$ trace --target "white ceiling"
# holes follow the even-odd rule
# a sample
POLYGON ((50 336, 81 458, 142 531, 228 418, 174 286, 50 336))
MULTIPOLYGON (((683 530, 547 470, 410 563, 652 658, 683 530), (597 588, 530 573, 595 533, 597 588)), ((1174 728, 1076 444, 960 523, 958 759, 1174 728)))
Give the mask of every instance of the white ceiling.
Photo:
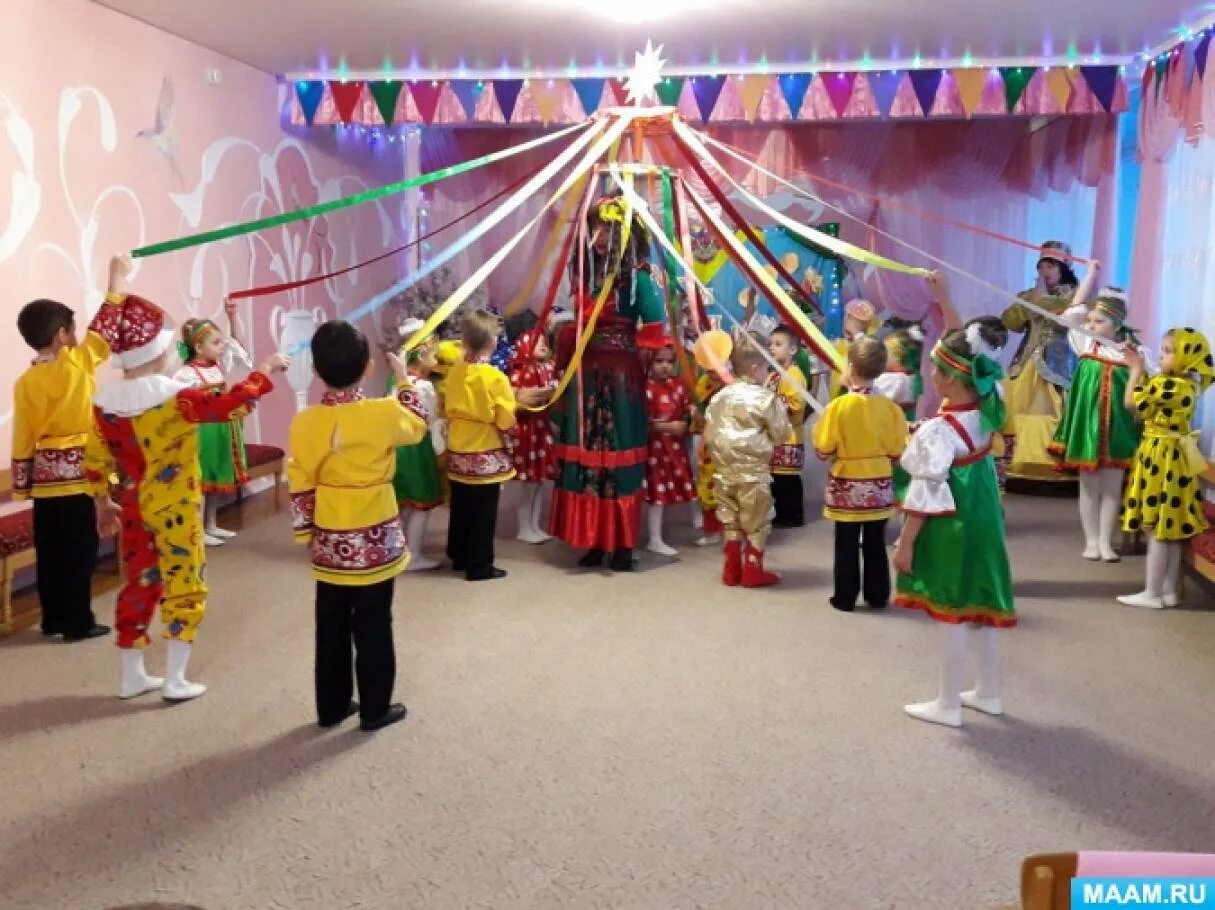
POLYGON ((664 45, 670 73, 683 67, 702 71, 715 63, 723 71, 751 70, 765 59, 772 71, 800 67, 847 68, 871 61, 874 66, 909 66, 918 52, 922 64, 1021 63, 1037 58, 1063 62, 1072 47, 1080 62, 1117 61, 1176 38, 1180 27, 1199 23, 1215 9, 1215 3, 1192 0, 774 0, 352 0, 94 0, 272 74, 334 74, 343 62, 351 76, 385 72, 480 76, 504 75, 503 68, 525 75, 559 75, 575 67, 588 76, 599 67, 627 68, 648 37, 664 45))

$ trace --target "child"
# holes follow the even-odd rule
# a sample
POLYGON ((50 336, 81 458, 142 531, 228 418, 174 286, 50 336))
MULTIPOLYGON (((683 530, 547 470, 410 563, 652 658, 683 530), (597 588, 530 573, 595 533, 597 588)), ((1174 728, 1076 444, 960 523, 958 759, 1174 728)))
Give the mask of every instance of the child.
POLYGON ((1154 530, 1148 541, 1145 589, 1137 594, 1117 598, 1124 605, 1157 608, 1177 606, 1182 543, 1207 529, 1197 477, 1207 466, 1190 426, 1199 398, 1215 380, 1215 363, 1206 336, 1189 327, 1173 329, 1165 335, 1161 345, 1160 374, 1144 382, 1146 366, 1142 352, 1130 344, 1123 348, 1130 371, 1127 386, 1126 404, 1144 424, 1144 431, 1131 468, 1124 499, 1122 526, 1125 531, 1154 530))
POLYGON ((404 719, 407 708, 391 701, 395 670, 391 612, 395 576, 405 569, 410 558, 392 485, 397 447, 418 444, 426 435, 429 415, 410 382, 406 365, 394 354, 387 357, 398 384, 394 396, 367 400, 359 387, 372 367, 367 339, 354 325, 337 319, 318 326, 310 344, 315 371, 327 389, 320 403, 295 415, 290 426, 287 470, 295 540, 309 545, 315 583, 315 693, 318 725, 331 728, 358 712, 362 731, 374 731, 404 719), (352 642, 360 703, 352 701, 352 642))
MULTIPOLYGON (((518 530, 517 539, 528 544, 542 544, 552 539, 542 528, 543 486, 552 483, 557 475, 552 426, 548 412, 525 410, 517 413, 517 425, 506 434, 507 445, 512 457, 517 479, 523 487, 520 503, 517 509, 518 530)), ((525 389, 539 390, 543 396, 550 396, 556 387, 556 372, 551 360, 551 348, 543 327, 534 327, 522 333, 516 340, 515 352, 510 365, 510 384, 517 394, 525 389)))
MULTIPOLYGON (((92 490, 84 474, 84 449, 92 419, 92 397, 96 388, 96 369, 110 357, 110 349, 104 337, 89 330, 82 345, 77 345, 74 313, 67 305, 42 298, 24 306, 16 319, 19 333, 37 355, 28 369, 18 379, 13 392, 12 475, 14 500, 33 499, 33 529, 42 633, 47 636, 63 635, 64 641, 75 642, 106 635, 111 629, 96 622, 91 606, 93 576, 99 543, 92 490)), ((119 287, 132 266, 127 259, 115 257, 111 262, 106 306, 111 306, 119 287)))
POLYGON ((872 383, 876 393, 896 403, 902 410, 907 421, 912 423, 916 418, 919 400, 923 390, 921 364, 924 336, 918 326, 897 329, 885 338, 886 360, 883 371, 872 383))
POLYGON ((885 529, 894 507, 892 460, 901 456, 907 441, 908 430, 905 416, 894 402, 875 393, 873 384, 886 365, 886 347, 874 338, 863 336, 853 341, 848 350, 848 393, 830 402, 814 429, 814 446, 819 458, 831 461, 824 510, 825 517, 835 522, 834 591, 829 603, 839 611, 853 612, 858 594, 863 592, 866 603, 873 608, 886 607, 890 594, 890 577, 885 541, 885 529), (861 549, 863 549, 863 585, 861 569, 861 549))
POLYGON ((655 342, 660 346, 652 353, 645 390, 646 407, 649 424, 648 451, 645 476, 646 498, 648 509, 649 536, 647 548, 650 552, 669 557, 678 555, 677 551, 664 542, 662 533, 663 515, 666 506, 690 502, 696 498, 686 438, 690 422, 691 401, 680 379, 675 376, 675 352, 669 337, 655 342))
POLYGON ((806 412, 805 394, 807 387, 807 378, 794 361, 800 346, 796 335, 787 327, 779 326, 770 334, 769 349, 773 359, 784 371, 784 375, 774 372, 768 376, 769 387, 776 391, 785 408, 791 424, 791 432, 774 450, 772 464, 772 489, 775 512, 773 528, 795 528, 804 526, 804 495, 802 479, 805 458, 804 439, 804 423, 806 412))
MULTIPOLYGON (((836 348, 842 358, 846 359, 848 347, 853 340, 860 337, 872 335, 876 330, 879 322, 876 308, 872 303, 861 299, 855 299, 848 302, 844 308, 843 337, 836 340, 836 348)), ((841 374, 833 373, 830 385, 830 398, 846 393, 847 389, 841 374)))
POLYGON ((771 493, 771 457, 776 445, 788 438, 792 430, 784 403, 766 384, 767 365, 758 347, 763 341, 747 335, 735 343, 730 360, 736 380, 714 396, 707 409, 705 441, 716 469, 715 489, 718 500, 718 514, 725 531, 723 583, 728 586, 760 587, 778 584, 781 576, 764 569, 764 550, 770 529, 771 493))
MULTIPOLYGON (((1139 442, 1141 428, 1125 403, 1129 370, 1120 345, 1102 344, 1075 331, 1068 334, 1071 347, 1080 358, 1056 433, 1048 450, 1063 470, 1079 472, 1079 509, 1085 540, 1084 559, 1114 563, 1121 560, 1111 541, 1120 511, 1124 479, 1139 442)), ((1112 341, 1134 341, 1133 331, 1126 327, 1127 303, 1125 292, 1116 288, 1102 288, 1090 309, 1081 303, 1064 312, 1064 318, 1075 324, 1083 323, 1091 334, 1112 341)))
MULTIPOLYGON (((444 502, 438 460, 444 446, 438 397, 431 379, 436 367, 436 342, 429 337, 405 355, 409 383, 428 415, 428 431, 417 443, 398 447, 396 451, 396 468, 393 480, 393 487, 412 557, 406 571, 427 571, 437 568, 441 563, 423 556, 423 548, 430 512, 444 502)), ((400 333, 403 340, 411 337, 425 324, 419 319, 410 319, 401 326, 400 333)), ((388 394, 392 395, 398 387, 396 375, 389 375, 388 394)))
POLYGON ((696 406, 692 426, 697 464, 696 489, 701 518, 699 523, 702 534, 694 543, 702 547, 715 546, 722 542, 722 525, 716 514, 718 503, 715 490, 715 469, 708 448, 704 443, 705 413, 712 398, 726 385, 716 372, 706 371, 698 378, 694 391, 696 406))
MULTIPOLYGON (((494 566, 494 538, 501 485, 516 475, 502 435, 516 425, 516 398, 507 376, 488 362, 498 343, 499 319, 483 309, 464 316, 461 329, 464 358, 451 367, 445 380, 445 405, 449 423, 448 475, 451 486, 451 511, 446 552, 455 571, 464 573, 468 582, 504 578, 507 572, 494 566)), ((540 397, 534 395, 524 403, 538 403, 540 397)))
POLYGON ((207 687, 187 680, 185 674, 195 636, 206 609, 197 424, 208 422, 227 422, 273 388, 268 375, 287 369, 288 360, 276 354, 245 379, 224 392, 195 389, 172 378, 176 336, 162 310, 148 300, 132 295, 112 295, 92 320, 91 329, 105 339, 124 376, 100 388, 94 395, 94 428, 87 443, 85 472, 96 499, 99 530, 103 535, 121 528, 122 566, 125 578, 116 606, 117 645, 121 650, 120 698, 131 698, 162 687, 165 700, 182 701, 200 697, 207 687), (150 643, 148 628, 159 605, 167 646, 167 678, 150 677, 145 670, 143 651, 150 643), (118 473, 117 502, 110 499, 110 479, 118 473))
MULTIPOLYGON (((198 426, 201 481, 204 506, 204 545, 213 547, 221 545, 236 534, 217 525, 218 495, 234 493, 248 481, 246 456, 243 437, 243 419, 248 411, 241 411, 225 423, 205 423, 198 426)), ((190 387, 218 394, 228 389, 225 376, 239 362, 246 369, 252 369, 253 362, 236 336, 235 302, 225 301, 225 309, 229 322, 229 337, 225 338, 219 327, 210 319, 192 319, 183 324, 179 352, 185 364, 176 374, 177 381, 190 387)))
POLYGON ((1002 426, 1006 412, 996 385, 1002 373, 998 364, 982 353, 982 343, 993 347, 998 338, 983 325, 966 332, 952 331, 932 350, 932 383, 944 401, 939 415, 923 423, 912 437, 900 462, 911 478, 901 506, 907 518, 895 550, 897 606, 920 609, 941 624, 945 649, 939 696, 933 701, 905 706, 906 714, 924 721, 956 727, 962 725, 961 705, 998 716, 1003 710, 1000 689, 997 629, 1015 627, 1016 621, 999 492, 990 452, 990 437, 1002 426), (978 687, 963 693, 968 625, 980 626, 978 687))

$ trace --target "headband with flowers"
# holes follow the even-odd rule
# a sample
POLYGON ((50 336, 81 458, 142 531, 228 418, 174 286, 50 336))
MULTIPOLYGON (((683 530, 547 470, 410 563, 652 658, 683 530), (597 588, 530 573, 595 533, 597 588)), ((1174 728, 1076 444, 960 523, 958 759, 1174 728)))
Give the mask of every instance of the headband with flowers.
MULTIPOLYGON (((938 342, 931 353, 931 358, 936 367, 974 389, 978 396, 981 425, 986 432, 994 432, 1004 425, 1006 413, 1004 402, 998 390, 998 382, 1004 376, 1000 364, 980 352, 967 357, 957 353, 938 342)), ((974 344, 968 341, 968 346, 974 351, 974 344)))

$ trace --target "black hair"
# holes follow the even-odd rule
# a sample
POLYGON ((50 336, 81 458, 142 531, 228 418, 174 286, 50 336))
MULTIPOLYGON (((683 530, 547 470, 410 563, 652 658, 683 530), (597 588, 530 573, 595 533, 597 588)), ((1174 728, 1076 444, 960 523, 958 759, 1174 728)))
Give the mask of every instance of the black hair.
MULTIPOLYGON (((651 237, 640 217, 634 214, 627 247, 621 249, 623 223, 604 221, 599 214, 599 204, 614 199, 624 208, 623 196, 618 194, 604 198, 593 204, 588 214, 583 282, 583 291, 593 296, 600 291, 609 271, 619 258, 617 285, 617 306, 625 310, 633 304, 635 269, 650 260, 651 237), (605 252, 599 254, 591 241, 595 229, 602 226, 609 228, 609 243, 605 252)), ((571 283, 576 288, 579 256, 570 257, 571 283)))
POLYGON ((966 322, 964 328, 974 325, 980 326, 980 335, 987 344, 997 351, 1006 347, 1009 339, 1009 332, 1002 320, 995 316, 983 315, 972 319, 966 322))
POLYGON ((1079 282, 1072 266, 1071 263, 1051 256, 1044 256, 1039 259, 1039 266, 1043 260, 1057 264, 1060 268, 1061 273, 1060 286, 1070 286, 1074 288, 1079 286, 1079 282))
POLYGON ((316 329, 310 345, 315 371, 327 387, 334 389, 345 389, 357 385, 364 376, 370 359, 370 347, 367 338, 355 325, 343 320, 332 320, 324 323, 316 329))
POLYGON ((18 314, 17 325, 19 332, 27 345, 36 350, 41 350, 50 346, 61 329, 71 329, 75 323, 75 315, 73 310, 64 304, 50 299, 38 299, 26 304, 18 314))
MULTIPOLYGON (((1006 343, 1008 335, 1007 329, 995 317, 980 317, 967 322, 967 328, 971 325, 977 325, 979 329, 979 335, 983 342, 993 349, 998 349, 1006 343), (998 328, 993 323, 998 324, 998 328)), ((940 345, 948 351, 969 360, 980 352, 972 349, 965 329, 950 332, 941 339, 940 345)))
POLYGON ((780 335, 789 339, 795 350, 801 348, 801 339, 791 328, 785 325, 779 325, 770 332, 770 336, 780 335))

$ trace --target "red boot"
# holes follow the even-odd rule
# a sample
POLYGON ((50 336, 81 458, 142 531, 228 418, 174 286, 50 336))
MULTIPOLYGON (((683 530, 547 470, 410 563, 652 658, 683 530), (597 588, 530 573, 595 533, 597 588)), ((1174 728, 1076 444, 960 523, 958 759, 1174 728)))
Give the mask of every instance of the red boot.
POLYGON ((750 588, 771 586, 779 583, 781 579, 779 574, 764 570, 764 551, 757 549, 748 541, 743 552, 743 561, 741 585, 750 588))
POLYGON ((723 548, 725 558, 722 579, 723 584, 731 587, 740 585, 743 578, 743 567, 742 540, 727 540, 723 548))

